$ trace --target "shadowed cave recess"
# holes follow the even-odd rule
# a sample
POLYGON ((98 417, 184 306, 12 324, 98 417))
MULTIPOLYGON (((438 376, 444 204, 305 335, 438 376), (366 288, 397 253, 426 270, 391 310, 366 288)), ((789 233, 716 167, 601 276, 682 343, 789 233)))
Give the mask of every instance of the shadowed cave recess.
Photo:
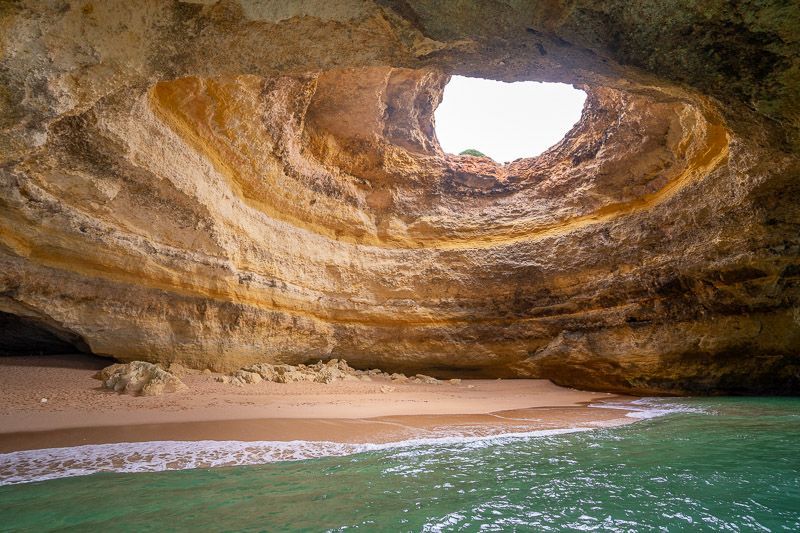
POLYGON ((8 313, 0 312, 0 356, 39 355, 65 354, 80 353, 88 350, 84 342, 77 336, 61 330, 37 319, 32 319, 8 313))
POLYGON ((569 387, 643 394, 796 394, 800 388, 800 199, 798 146, 800 73, 796 9, 767 1, 744 17, 735 7, 704 7, 688 2, 402 2, 184 2, 163 0, 135 6, 120 2, 17 2, 0 6, 0 148, 0 311, 66 331, 94 354, 228 371, 259 361, 292 363, 342 357, 355 367, 467 377, 541 377, 569 387), (503 80, 571 83, 588 93, 581 119, 563 140, 539 156, 500 165, 487 158, 444 154, 435 137, 433 115, 450 74, 503 80))

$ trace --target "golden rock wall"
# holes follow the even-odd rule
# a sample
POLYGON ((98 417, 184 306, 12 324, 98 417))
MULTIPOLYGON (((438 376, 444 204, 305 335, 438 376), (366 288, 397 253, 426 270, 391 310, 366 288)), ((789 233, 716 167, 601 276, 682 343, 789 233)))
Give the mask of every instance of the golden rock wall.
POLYGON ((227 371, 258 361, 295 363, 337 357, 356 366, 463 376, 535 376, 578 387, 649 394, 798 392, 800 388, 800 136, 800 8, 776 1, 749 9, 682 2, 406 2, 385 0, 336 2, 174 1, 37 2, 32 0, 0 5, 0 312, 36 322, 71 343, 124 361, 140 359, 227 371), (499 165, 492 160, 444 154, 436 141, 432 116, 450 74, 574 83, 589 94, 581 119, 562 141, 540 156, 499 165))

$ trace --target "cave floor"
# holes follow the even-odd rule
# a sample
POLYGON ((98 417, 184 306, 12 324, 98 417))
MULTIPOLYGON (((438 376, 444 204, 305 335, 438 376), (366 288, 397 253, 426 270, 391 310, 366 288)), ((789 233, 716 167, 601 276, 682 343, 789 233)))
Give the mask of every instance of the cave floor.
POLYGON ((92 375, 107 362, 81 355, 0 357, 0 452, 87 444, 165 440, 206 440, 277 441, 304 440, 347 442, 388 442, 417 438, 433 438, 457 435, 478 436, 580 427, 589 428, 631 423, 624 409, 597 409, 588 404, 633 401, 633 397, 563 388, 544 380, 465 380, 459 383, 421 384, 394 382, 377 377, 370 382, 298 383, 282 384, 267 382, 240 387, 214 381, 219 374, 188 373, 180 376, 190 391, 154 397, 135 397, 104 390, 92 375))

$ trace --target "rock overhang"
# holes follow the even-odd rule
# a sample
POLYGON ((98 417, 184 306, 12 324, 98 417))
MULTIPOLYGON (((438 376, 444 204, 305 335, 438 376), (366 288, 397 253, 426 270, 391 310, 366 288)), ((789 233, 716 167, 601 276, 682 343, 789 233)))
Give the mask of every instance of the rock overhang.
MULTIPOLYGON (((797 187, 788 177, 797 166, 790 107, 782 128, 772 122, 789 97, 780 91, 705 83, 692 62, 678 76, 656 55, 651 66, 607 28, 630 27, 631 10, 608 2, 602 9, 581 5, 495 6, 453 14, 440 3, 365 2, 324 16, 273 13, 246 3, 155 3, 113 40, 113 22, 125 17, 129 7, 112 2, 91 8, 69 3, 32 38, 21 23, 47 8, 31 5, 4 15, 14 34, 54 61, 48 69, 31 69, 14 41, 4 45, 6 94, 29 94, 6 113, 3 234, 4 297, 79 333, 96 353, 230 369, 258 361, 298 362, 338 356, 363 366, 507 376, 539 376, 582 387, 653 393, 796 390, 798 335, 795 263, 797 207, 783 197, 797 187), (431 120, 449 73, 506 80, 531 79, 579 84, 590 94, 582 118, 564 140, 543 155, 504 166, 440 153, 431 120), (56 52, 54 44, 82 30, 88 41, 56 52)), ((764 80, 788 79, 776 60, 764 80)))

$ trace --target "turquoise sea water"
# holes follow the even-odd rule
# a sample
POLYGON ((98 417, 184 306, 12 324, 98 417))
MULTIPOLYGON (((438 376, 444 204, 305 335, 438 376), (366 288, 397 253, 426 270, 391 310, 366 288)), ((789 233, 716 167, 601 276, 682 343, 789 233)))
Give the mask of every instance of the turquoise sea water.
POLYGON ((722 399, 650 400, 648 407, 667 407, 673 413, 622 427, 550 436, 426 444, 365 452, 353 455, 258 465, 145 473, 103 473, 0 487, 0 529, 42 531, 53 529, 135 531, 194 530, 311 531, 356 529, 370 531, 800 531, 800 398, 726 398, 722 399))

